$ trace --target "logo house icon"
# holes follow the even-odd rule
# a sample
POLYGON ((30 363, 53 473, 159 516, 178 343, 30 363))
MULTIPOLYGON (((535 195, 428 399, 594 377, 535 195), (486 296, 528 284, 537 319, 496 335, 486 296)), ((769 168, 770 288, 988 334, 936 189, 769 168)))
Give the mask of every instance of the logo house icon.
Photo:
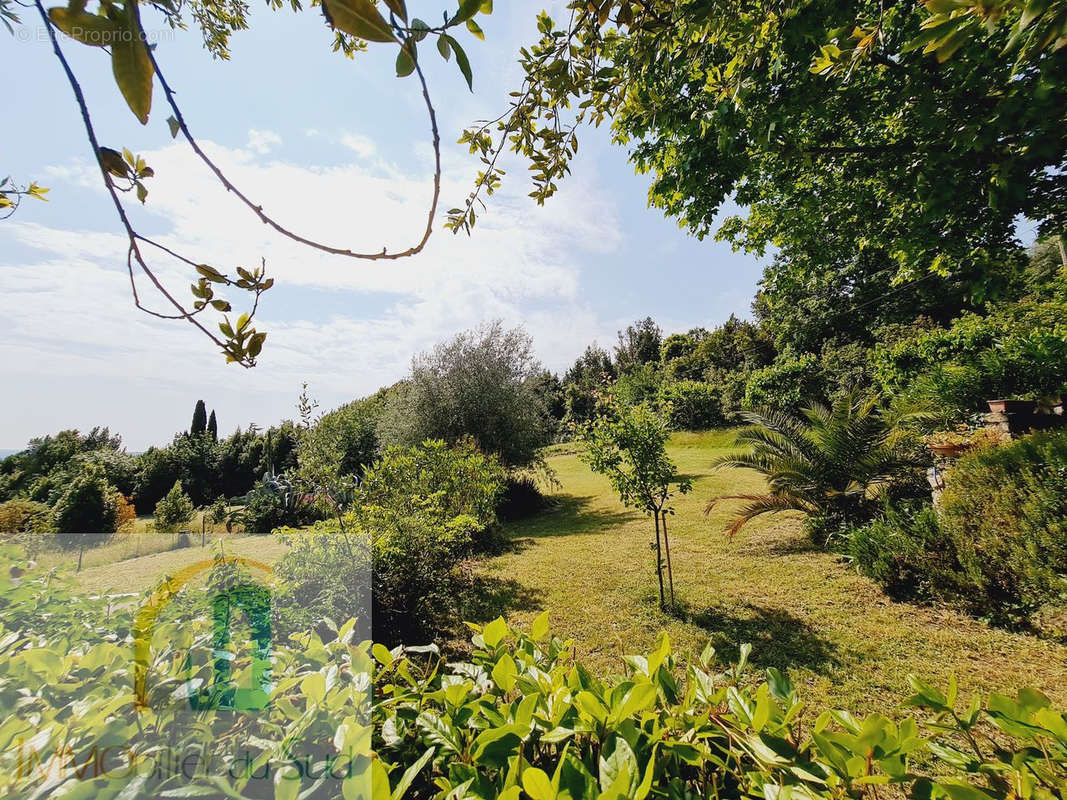
MULTIPOLYGON (((217 591, 210 599, 213 621, 212 649, 213 653, 212 680, 208 686, 193 685, 191 677, 187 677, 186 695, 193 710, 222 709, 257 711, 267 707, 271 689, 270 655, 271 647, 271 601, 269 589, 261 583, 243 582, 217 591), (251 686, 238 687, 233 684, 232 670, 234 655, 230 650, 231 627, 234 611, 244 611, 250 624, 252 643, 251 686)), ((153 633, 159 614, 182 587, 199 575, 221 564, 239 565, 256 570, 268 577, 272 572, 271 567, 259 561, 237 557, 223 557, 198 562, 184 568, 157 588, 138 612, 133 628, 134 648, 134 690, 137 709, 148 707, 147 679, 153 633)), ((185 663, 188 671, 191 667, 191 658, 185 663)))

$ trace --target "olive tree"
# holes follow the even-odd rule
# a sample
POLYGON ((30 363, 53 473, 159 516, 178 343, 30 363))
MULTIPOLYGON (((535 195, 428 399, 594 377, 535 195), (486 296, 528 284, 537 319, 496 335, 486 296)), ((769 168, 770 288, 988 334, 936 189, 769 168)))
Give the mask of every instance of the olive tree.
POLYGON ((520 327, 507 330, 499 320, 474 330, 466 331, 414 359, 410 376, 389 398, 380 426, 381 443, 413 446, 429 439, 440 439, 453 444, 467 437, 472 438, 483 451, 497 455, 505 466, 512 468, 528 467, 538 462, 538 449, 546 443, 553 426, 539 382, 543 369, 533 354, 531 337, 520 327))
POLYGON ((675 604, 673 578, 666 518, 675 513, 670 502, 675 493, 685 494, 692 490, 691 480, 677 475, 676 466, 666 453, 666 443, 670 434, 669 418, 670 410, 657 410, 647 403, 629 406, 621 404, 611 396, 604 401, 601 414, 589 422, 575 426, 576 439, 585 447, 580 457, 596 472, 605 476, 626 506, 636 508, 655 519, 657 571, 661 609, 667 607, 663 572, 666 567, 671 607, 675 604))

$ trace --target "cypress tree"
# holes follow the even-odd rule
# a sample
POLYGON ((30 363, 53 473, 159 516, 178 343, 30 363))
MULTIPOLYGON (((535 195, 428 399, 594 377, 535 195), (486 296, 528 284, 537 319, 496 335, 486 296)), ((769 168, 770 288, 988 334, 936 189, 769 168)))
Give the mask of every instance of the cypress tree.
POLYGON ((194 409, 190 430, 190 434, 194 436, 202 434, 206 431, 207 419, 206 407, 203 400, 198 400, 194 409))
POLYGON ((218 431, 215 411, 212 410, 208 419, 207 426, 207 431, 213 441, 218 441, 218 431))

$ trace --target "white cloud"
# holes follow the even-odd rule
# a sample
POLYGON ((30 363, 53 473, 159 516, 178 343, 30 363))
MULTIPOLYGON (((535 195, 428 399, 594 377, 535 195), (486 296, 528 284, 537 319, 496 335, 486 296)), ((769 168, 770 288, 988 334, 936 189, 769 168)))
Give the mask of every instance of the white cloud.
POLYGON ((251 129, 248 133, 248 138, 247 147, 254 152, 261 155, 268 154, 273 148, 282 144, 282 138, 276 133, 272 131, 251 129))
MULTIPOLYGON (((258 367, 250 371, 226 364, 208 341, 186 323, 161 321, 134 310, 125 267, 125 237, 110 231, 70 231, 13 220, 4 229, 15 241, 42 253, 36 263, 0 263, 0 353, 8 374, 24 378, 25 403, 15 412, 42 418, 41 431, 90 421, 69 420, 72 406, 121 418, 99 417, 126 434, 135 448, 161 439, 174 425, 156 418, 170 405, 208 394, 224 419, 267 424, 289 414, 304 379, 327 408, 400 378, 415 353, 452 334, 495 317, 528 327, 542 359, 552 368, 563 368, 589 340, 608 334, 579 293, 582 253, 612 251, 621 241, 612 201, 587 180, 569 181, 553 203, 540 210, 516 188, 496 195, 470 238, 445 232, 437 219, 433 236, 421 256, 393 262, 369 262, 333 256, 304 247, 273 232, 222 188, 188 150, 177 143, 144 155, 155 170, 147 206, 129 210, 165 246, 224 271, 265 261, 278 284, 264 296, 257 324, 270 333, 258 367), (326 318, 308 294, 328 292, 326 318), (57 376, 55 387, 39 378, 57 376)), ((240 188, 293 230, 334 245, 373 251, 406 249, 421 236, 431 189, 430 165, 424 157, 406 169, 383 163, 325 167, 296 165, 258 157, 251 136, 248 150, 201 143, 240 188)), ((179 298, 189 298, 190 270, 170 259, 149 259, 159 277, 179 298)), ((469 163, 449 168, 443 180, 443 208, 468 191, 469 163)), ((165 307, 143 276, 139 281, 143 302, 162 311, 165 307)), ((81 180, 81 171, 70 168, 56 179, 81 180)), ((13 422, 10 430, 25 430, 25 419, 13 422)), ((2 441, 12 441, 9 429, 0 429, 2 441)))
POLYGON ((345 133, 340 138, 340 143, 344 146, 352 151, 362 158, 369 158, 375 155, 377 148, 373 140, 363 135, 352 133, 345 133))

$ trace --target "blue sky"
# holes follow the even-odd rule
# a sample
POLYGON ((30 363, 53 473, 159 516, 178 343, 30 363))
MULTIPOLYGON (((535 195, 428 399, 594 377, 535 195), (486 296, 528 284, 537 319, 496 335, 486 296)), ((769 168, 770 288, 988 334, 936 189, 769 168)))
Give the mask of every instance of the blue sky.
MULTIPOLYGON (((163 441, 185 424, 198 397, 219 413, 220 431, 292 417, 303 380, 326 409, 402 377, 415 353, 457 332, 497 317, 527 327, 544 364, 564 370, 592 339, 610 346, 619 327, 651 314, 668 331, 718 324, 732 313, 747 314, 762 262, 714 241, 697 242, 646 203, 647 177, 635 176, 624 151, 609 144, 606 131, 586 131, 571 176, 543 209, 528 199, 524 167, 512 159, 504 190, 493 198, 470 239, 437 229, 422 256, 385 265, 328 257, 274 237, 216 183, 185 146, 171 140, 158 86, 150 124, 142 128, 124 106, 103 53, 68 41, 64 47, 83 83, 102 143, 143 153, 156 171, 146 208, 133 210, 139 225, 184 252, 224 270, 265 259, 278 284, 265 297, 258 319, 270 336, 256 370, 225 366, 216 351, 187 325, 153 319, 133 309, 123 262, 123 236, 93 166, 76 107, 38 22, 27 12, 19 36, 3 43, 17 78, 7 82, 5 107, 16 111, 0 148, 0 171, 51 187, 50 203, 26 201, 15 217, 0 223, 0 348, 7 378, 0 421, 0 448, 22 447, 29 437, 66 428, 109 424, 135 450, 163 441)), ((402 248, 417 240, 429 195, 432 162, 425 116, 414 78, 394 78, 395 49, 377 45, 351 62, 330 51, 331 36, 317 12, 271 12, 253 4, 251 30, 234 35, 231 62, 212 61, 192 30, 162 37, 156 52, 197 137, 229 173, 289 226, 352 249, 402 248)), ((443 64, 431 44, 422 53, 440 119, 445 170, 442 209, 459 205, 468 190, 477 165, 454 140, 470 121, 499 113, 517 82, 516 49, 535 36, 534 18, 541 5, 502 4, 482 22, 487 41, 461 36, 475 71, 475 93, 468 92, 454 63, 443 64)), ((184 295, 190 277, 170 264, 157 264, 163 278, 184 295)), ((413 14, 436 20, 441 5, 408 1, 413 14)), ((145 28, 157 22, 147 11, 145 28)))

